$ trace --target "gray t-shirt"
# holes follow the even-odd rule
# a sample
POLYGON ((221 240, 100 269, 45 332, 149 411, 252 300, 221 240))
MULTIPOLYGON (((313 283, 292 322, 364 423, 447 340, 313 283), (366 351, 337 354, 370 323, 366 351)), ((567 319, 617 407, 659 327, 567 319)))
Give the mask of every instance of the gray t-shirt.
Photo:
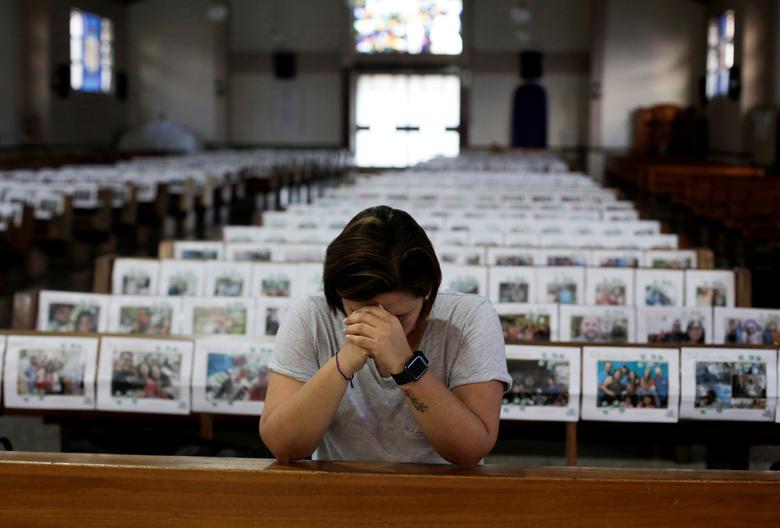
MULTIPOLYGON (((354 375, 354 388, 348 388, 320 445, 313 455, 314 460, 349 460, 427 463, 446 463, 430 445, 407 405, 399 387, 392 378, 381 379, 373 361, 369 360, 364 368, 354 375)), ((506 389, 512 382, 507 370, 504 340, 497 314, 488 300, 480 296, 444 291, 437 295, 420 347, 429 361, 429 375, 433 374, 450 389, 466 384, 496 380, 503 382, 506 389)), ((323 295, 300 298, 290 307, 276 337, 273 358, 269 365, 270 370, 306 382, 344 345, 342 315, 333 316, 323 295)))

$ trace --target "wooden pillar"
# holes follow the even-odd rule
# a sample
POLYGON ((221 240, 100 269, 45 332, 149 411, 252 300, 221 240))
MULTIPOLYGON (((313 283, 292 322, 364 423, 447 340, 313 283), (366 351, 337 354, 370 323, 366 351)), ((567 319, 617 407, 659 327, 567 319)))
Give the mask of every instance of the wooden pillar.
POLYGON ((577 444, 577 428, 578 422, 566 422, 566 438, 565 442, 566 456, 566 466, 577 466, 577 460, 578 451, 577 444))

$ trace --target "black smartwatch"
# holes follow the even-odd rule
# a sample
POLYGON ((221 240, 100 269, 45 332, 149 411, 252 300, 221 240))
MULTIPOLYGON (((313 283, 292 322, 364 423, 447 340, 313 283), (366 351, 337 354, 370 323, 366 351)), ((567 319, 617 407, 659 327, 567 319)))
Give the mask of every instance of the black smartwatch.
POLYGON ((399 385, 403 385, 420 379, 428 370, 428 361, 424 354, 420 351, 415 351, 411 359, 410 359, 405 363, 404 368, 400 373, 391 375, 395 382, 399 385))

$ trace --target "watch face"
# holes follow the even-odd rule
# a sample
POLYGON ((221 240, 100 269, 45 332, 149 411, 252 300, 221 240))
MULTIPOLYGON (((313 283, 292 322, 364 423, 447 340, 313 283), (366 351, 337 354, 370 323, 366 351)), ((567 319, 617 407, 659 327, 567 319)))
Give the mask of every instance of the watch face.
POLYGON ((417 381, 427 370, 428 364, 424 356, 418 355, 413 358, 409 363, 406 369, 413 378, 417 381))

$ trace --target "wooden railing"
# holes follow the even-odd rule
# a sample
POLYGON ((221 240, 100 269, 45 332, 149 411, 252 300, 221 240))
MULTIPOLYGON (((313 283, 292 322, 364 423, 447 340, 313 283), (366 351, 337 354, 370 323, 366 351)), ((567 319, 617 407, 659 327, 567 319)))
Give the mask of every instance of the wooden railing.
POLYGON ((4 527, 94 527, 151 526, 180 527, 303 526, 506 526, 519 527, 571 526, 694 527, 780 527, 780 472, 754 472, 556 468, 509 468, 485 466, 467 470, 448 466, 348 462, 280 464, 270 460, 56 454, 0 453, 0 518, 4 527))

